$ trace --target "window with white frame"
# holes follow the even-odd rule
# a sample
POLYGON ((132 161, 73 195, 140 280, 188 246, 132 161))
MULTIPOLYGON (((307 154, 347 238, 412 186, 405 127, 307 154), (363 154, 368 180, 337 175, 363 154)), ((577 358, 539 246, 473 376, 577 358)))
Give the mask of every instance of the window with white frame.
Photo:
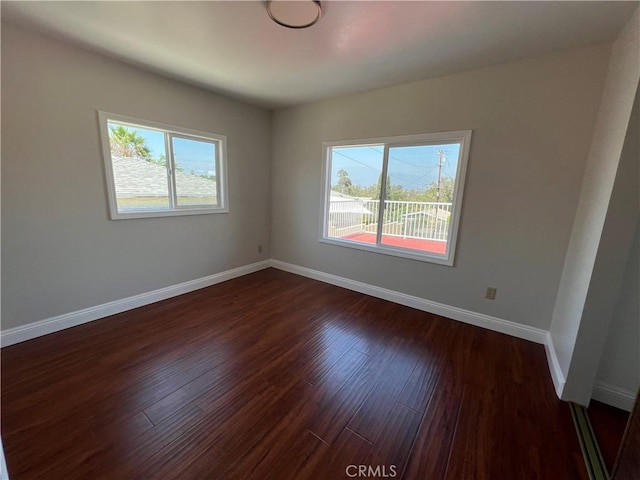
POLYGON ((227 213, 226 170, 226 136, 212 134, 99 111, 99 117, 111 218, 115 219, 220 213, 227 213))
POLYGON ((471 134, 470 130, 361 140, 324 143, 324 198, 321 220, 321 241, 334 244, 447 265, 453 265, 471 134))

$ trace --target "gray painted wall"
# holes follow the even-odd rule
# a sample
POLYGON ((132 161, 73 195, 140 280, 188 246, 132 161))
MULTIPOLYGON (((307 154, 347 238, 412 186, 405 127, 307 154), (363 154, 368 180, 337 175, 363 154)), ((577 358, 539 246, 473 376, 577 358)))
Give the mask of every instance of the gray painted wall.
POLYGON ((619 295, 597 374, 597 382, 616 387, 635 394, 640 387, 640 240, 640 216, 637 222, 636 232, 626 264, 626 268, 623 278, 622 288, 619 295))
MULTIPOLYGON (((581 187, 581 181, 609 60, 608 45, 571 50, 495 67, 330 100, 275 112, 272 125, 267 111, 143 71, 13 26, 2 24, 3 165, 2 170, 2 329, 6 329, 215 273, 270 257, 547 330, 549 325, 581 187), (464 129, 474 129, 456 265, 452 268, 318 243, 322 141, 464 129), (109 222, 95 110, 100 109, 228 135, 231 214, 109 222), (482 298, 486 285, 498 286, 498 297, 493 303, 482 298), (258 243, 265 247, 262 255, 257 254, 258 243)), ((635 376, 627 366, 635 351, 630 333, 637 325, 638 270, 628 266, 597 379, 625 388, 635 376)))
POLYGON ((2 24, 2 328, 5 329, 201 277, 269 258, 270 112, 143 71, 14 26, 2 24), (227 135, 230 214, 206 215, 113 221, 109 221, 96 109, 227 135), (264 246, 263 254, 257 254, 258 243, 264 246))
POLYGON ((272 258, 543 329, 549 327, 602 88, 609 54, 609 46, 595 46, 565 51, 513 63, 319 102, 275 112, 273 120, 272 215, 272 258), (473 130, 456 261, 454 268, 319 243, 319 230, 322 142, 463 129, 473 130), (498 288, 496 301, 484 300, 485 288, 490 285, 498 288))
MULTIPOLYGON (((635 394, 640 387, 640 192, 640 90, 637 95, 629 124, 607 217, 603 239, 612 236, 616 244, 610 246, 608 254, 602 257, 605 262, 609 259, 609 255, 621 249, 619 261, 619 278, 614 279, 621 284, 614 307, 608 334, 600 361, 596 378, 597 382, 616 387, 635 394), (624 245, 620 246, 619 242, 628 241, 631 236, 630 246, 624 245), (628 247, 628 256, 624 257, 624 246, 628 247)), ((611 283, 612 278, 605 278, 606 283, 611 283)))
POLYGON ((631 179, 619 178, 620 187, 613 190, 619 172, 625 139, 640 75, 640 23, 638 10, 613 45, 606 79, 587 161, 580 198, 573 225, 550 331, 560 367, 566 379, 561 398, 586 405, 590 399, 593 385, 618 294, 621 288, 621 280, 635 225, 637 200, 633 204, 612 198, 627 188, 637 187, 637 172, 631 179))

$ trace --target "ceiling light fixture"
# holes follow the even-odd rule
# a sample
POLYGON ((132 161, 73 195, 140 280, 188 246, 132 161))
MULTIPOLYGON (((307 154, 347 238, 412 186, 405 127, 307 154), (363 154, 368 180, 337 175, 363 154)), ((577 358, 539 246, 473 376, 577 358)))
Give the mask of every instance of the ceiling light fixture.
POLYGON ((269 16, 275 23, 288 28, 297 29, 301 29, 310 27, 317 23, 320 18, 322 13, 321 2, 317 0, 266 0, 266 7, 269 16))

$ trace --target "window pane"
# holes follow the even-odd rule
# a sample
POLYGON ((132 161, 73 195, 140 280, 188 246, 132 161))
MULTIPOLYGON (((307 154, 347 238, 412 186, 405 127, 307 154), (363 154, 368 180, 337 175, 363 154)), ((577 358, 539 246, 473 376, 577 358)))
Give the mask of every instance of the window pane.
POLYGON ((164 143, 164 133, 157 131, 108 121, 109 140, 116 195, 116 200, 119 212, 144 209, 169 209, 169 202, 168 183, 164 143))
POLYGON ((454 189, 460 148, 460 144, 443 144, 437 145, 389 147, 385 208, 381 243, 388 246, 398 247, 443 255, 447 253, 449 228, 451 219, 454 189))
POLYGON ((212 142, 173 137, 172 144, 175 166, 175 181, 177 206, 212 206, 217 205, 217 170, 216 145, 212 142))
POLYGON ((331 185, 327 231, 328 237, 368 244, 376 244, 376 235, 379 201, 380 183, 383 161, 383 147, 379 145, 372 146, 336 147, 330 148, 331 158, 331 185))

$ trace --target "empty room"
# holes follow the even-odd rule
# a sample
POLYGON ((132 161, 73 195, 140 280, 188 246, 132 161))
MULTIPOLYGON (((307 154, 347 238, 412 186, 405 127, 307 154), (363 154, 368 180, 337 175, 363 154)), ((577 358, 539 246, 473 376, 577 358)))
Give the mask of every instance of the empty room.
POLYGON ((27 2, 1 1, 1 479, 221 479, 327 480, 356 478, 443 479, 637 480, 640 476, 640 216, 640 2, 218 1, 27 2))

